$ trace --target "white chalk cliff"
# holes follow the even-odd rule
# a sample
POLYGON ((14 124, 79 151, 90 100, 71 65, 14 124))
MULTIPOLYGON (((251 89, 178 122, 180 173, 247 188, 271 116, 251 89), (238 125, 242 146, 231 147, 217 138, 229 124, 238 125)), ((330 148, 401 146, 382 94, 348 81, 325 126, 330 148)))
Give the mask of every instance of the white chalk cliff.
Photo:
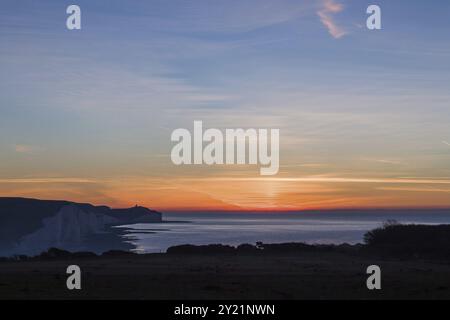
POLYGON ((119 232, 113 226, 137 223, 146 223, 161 222, 161 214, 143 207, 137 207, 126 209, 111 209, 107 207, 98 207, 87 204, 80 204, 63 201, 45 201, 30 199, 8 198, 0 198, 0 255, 25 255, 30 256, 37 255, 53 247, 74 252, 79 251, 90 251, 98 253, 115 249, 129 249, 130 245, 121 238, 119 232))

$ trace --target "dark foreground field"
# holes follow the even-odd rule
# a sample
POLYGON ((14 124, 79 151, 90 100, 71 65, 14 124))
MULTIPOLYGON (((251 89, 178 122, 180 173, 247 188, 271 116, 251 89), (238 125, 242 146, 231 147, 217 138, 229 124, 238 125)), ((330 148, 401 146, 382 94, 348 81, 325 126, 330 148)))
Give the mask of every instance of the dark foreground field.
POLYGON ((208 256, 192 254, 188 255, 168 254, 140 255, 130 255, 118 257, 100 257, 73 259, 67 260, 63 259, 36 261, 0 262, 0 299, 184 299, 367 299, 450 299, 450 264, 437 262, 384 260, 359 257, 350 254, 330 252, 324 253, 305 252, 300 254, 287 254, 273 255, 259 254, 237 255, 221 254, 208 256), (82 270, 82 291, 70 291, 66 289, 66 267, 71 264, 78 264, 82 270), (366 287, 366 267, 372 264, 378 264, 382 270, 382 291, 369 291, 366 287))
POLYGON ((165 254, 153 254, 141 255, 118 251, 111 251, 98 256, 92 253, 75 253, 54 249, 35 257, 16 257, 0 259, 0 299, 213 299, 450 299, 450 225, 430 226, 400 225, 393 222, 366 233, 364 245, 309 245, 300 243, 243 245, 235 247, 221 245, 195 246, 186 245, 169 248, 165 254), (69 291, 66 287, 66 270, 69 265, 78 265, 82 272, 82 290, 69 291), (381 269, 381 290, 369 291, 366 285, 367 276, 366 271, 369 265, 378 265, 381 269))

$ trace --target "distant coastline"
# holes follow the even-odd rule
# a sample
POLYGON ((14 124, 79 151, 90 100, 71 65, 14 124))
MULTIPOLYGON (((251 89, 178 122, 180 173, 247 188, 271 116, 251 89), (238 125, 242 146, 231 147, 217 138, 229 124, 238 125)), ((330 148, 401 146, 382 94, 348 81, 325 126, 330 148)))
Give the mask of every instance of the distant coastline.
POLYGON ((64 250, 75 251, 90 251, 98 253, 116 249, 125 250, 131 250, 134 246, 123 240, 123 231, 112 227, 119 225, 142 223, 158 223, 162 221, 162 213, 146 208, 137 206, 125 209, 112 209, 106 206, 94 206, 90 204, 70 202, 71 201, 42 200, 22 198, 0 198, 0 255, 30 255, 37 254, 51 247, 58 247, 64 250))

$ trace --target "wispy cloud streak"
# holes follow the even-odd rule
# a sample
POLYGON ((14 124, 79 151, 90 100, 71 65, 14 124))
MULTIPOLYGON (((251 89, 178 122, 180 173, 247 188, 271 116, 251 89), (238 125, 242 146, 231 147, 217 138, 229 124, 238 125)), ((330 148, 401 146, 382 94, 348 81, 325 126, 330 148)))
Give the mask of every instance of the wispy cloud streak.
POLYGON ((0 179, 0 183, 94 183, 98 182, 98 181, 94 179, 72 178, 14 178, 10 179, 0 179))
POLYGON ((35 146, 19 144, 15 144, 14 147, 15 152, 20 153, 33 153, 39 150, 40 150, 40 148, 35 146))
POLYGON ((412 179, 390 178, 356 178, 334 177, 295 177, 293 178, 211 178, 212 180, 221 181, 261 181, 284 182, 313 182, 336 183, 363 183, 386 184, 450 184, 450 180, 428 179, 412 179))
POLYGON ((327 28, 329 33, 336 39, 341 38, 348 33, 341 27, 337 25, 333 18, 333 15, 343 11, 343 5, 338 3, 334 2, 334 0, 324 0, 323 5, 321 9, 317 11, 317 15, 319 16, 322 23, 327 28))

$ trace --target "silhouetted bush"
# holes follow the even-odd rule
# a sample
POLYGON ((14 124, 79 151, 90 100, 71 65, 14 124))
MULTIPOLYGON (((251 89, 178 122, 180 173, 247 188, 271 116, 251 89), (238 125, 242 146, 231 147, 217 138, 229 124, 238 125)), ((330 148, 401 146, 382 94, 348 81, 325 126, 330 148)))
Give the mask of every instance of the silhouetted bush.
POLYGON ((71 256, 71 252, 64 250, 63 250, 56 248, 50 248, 49 250, 40 254, 37 258, 44 259, 66 259, 70 257, 71 256))
POLYGON ((29 257, 25 255, 16 255, 12 256, 10 260, 15 261, 25 261, 29 260, 29 257))
POLYGON ((169 254, 224 254, 235 253, 235 248, 231 246, 218 244, 213 244, 211 245, 204 245, 200 246, 190 245, 183 245, 175 246, 168 248, 166 252, 169 254))
POLYGON ((427 257, 450 258, 450 225, 403 225, 396 223, 388 222, 381 227, 365 233, 364 240, 366 245, 366 249, 373 252, 374 251, 399 257, 409 256, 418 257, 427 257))
POLYGON ((80 259, 93 258, 98 257, 95 253, 91 252, 75 252, 71 254, 72 259, 73 258, 80 259))
POLYGON ((211 245, 202 245, 198 246, 192 245, 181 245, 168 248, 166 252, 170 254, 229 254, 233 253, 238 254, 248 253, 269 254, 282 254, 289 253, 312 252, 320 252, 336 250, 337 247, 333 245, 310 245, 302 243, 292 243, 270 244, 265 244, 259 241, 256 246, 248 244, 242 244, 235 248, 233 246, 217 244, 211 245))
POLYGON ((257 247, 250 244, 240 244, 236 249, 237 252, 240 253, 257 253, 261 252, 261 249, 257 248, 257 247))
POLYGON ((287 253, 315 251, 318 249, 318 246, 310 245, 303 243, 282 243, 280 244, 261 244, 261 248, 263 249, 265 253, 287 253))
POLYGON ((106 252, 105 252, 100 256, 105 257, 120 257, 134 255, 136 254, 130 251, 115 250, 111 250, 106 252))
POLYGON ((56 248, 50 248, 48 251, 44 252, 37 256, 29 258, 30 257, 23 256, 27 258, 25 259, 40 260, 62 259, 70 260, 73 259, 77 259, 94 258, 98 256, 94 253, 90 252, 72 252, 74 253, 64 250, 63 250, 56 248))
POLYGON ((359 252, 363 247, 363 245, 359 243, 357 244, 353 244, 353 245, 346 243, 342 243, 344 244, 337 245, 333 250, 344 253, 350 253, 354 254, 359 252))

